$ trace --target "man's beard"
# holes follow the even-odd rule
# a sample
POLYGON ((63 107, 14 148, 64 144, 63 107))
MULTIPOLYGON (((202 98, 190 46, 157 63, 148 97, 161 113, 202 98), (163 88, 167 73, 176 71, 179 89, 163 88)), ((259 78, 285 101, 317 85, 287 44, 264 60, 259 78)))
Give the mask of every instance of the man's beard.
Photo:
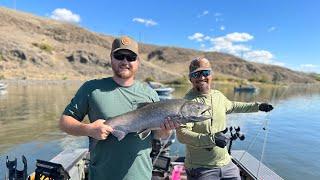
POLYGON ((203 85, 198 84, 195 86, 197 87, 195 87, 198 92, 203 93, 208 93, 210 89, 209 84, 207 83, 205 84, 201 84, 203 85))
POLYGON ((134 77, 134 73, 130 70, 125 72, 121 71, 114 71, 116 76, 123 79, 128 79, 132 77, 133 75, 134 77))
POLYGON ((133 69, 127 66, 123 65, 118 67, 116 67, 112 66, 113 72, 114 70, 114 75, 122 79, 128 79, 134 76, 135 73, 134 73, 133 69), (121 69, 122 66, 124 69, 126 70, 121 69))

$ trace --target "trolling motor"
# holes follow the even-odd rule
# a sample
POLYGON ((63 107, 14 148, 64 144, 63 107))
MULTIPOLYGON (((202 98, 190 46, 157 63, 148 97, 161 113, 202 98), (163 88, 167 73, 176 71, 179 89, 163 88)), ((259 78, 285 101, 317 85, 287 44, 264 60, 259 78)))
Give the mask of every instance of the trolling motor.
POLYGON ((228 149, 228 153, 231 154, 231 152, 232 142, 236 140, 238 137, 242 142, 245 138, 245 137, 243 133, 241 131, 240 133, 240 129, 239 125, 236 129, 236 127, 233 128, 231 125, 229 128, 229 129, 227 128, 223 131, 222 131, 224 134, 228 132, 227 131, 229 130, 230 134, 230 140, 228 149))
POLYGON ((68 173, 63 167, 61 164, 59 164, 51 162, 41 160, 37 160, 36 165, 35 176, 35 180, 40 180, 48 178, 48 179, 53 180, 69 180, 70 178, 69 174, 68 173))
POLYGON ((5 180, 26 180, 27 178, 27 161, 24 155, 22 155, 22 161, 24 165, 24 169, 22 170, 17 170, 17 158, 16 158, 12 161, 10 161, 8 155, 6 158, 6 164, 8 171, 8 177, 6 174, 5 180))

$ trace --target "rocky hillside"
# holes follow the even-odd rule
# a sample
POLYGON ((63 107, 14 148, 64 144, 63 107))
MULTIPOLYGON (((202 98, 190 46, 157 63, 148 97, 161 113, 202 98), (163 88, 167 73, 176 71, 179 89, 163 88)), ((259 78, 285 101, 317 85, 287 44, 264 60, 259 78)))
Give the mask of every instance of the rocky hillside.
MULTIPOLYGON (((112 74, 109 55, 112 41, 114 37, 95 33, 80 27, 73 25, 59 22, 49 19, 0 7, 0 79, 89 79, 102 77, 112 74)), ((282 67, 249 62, 234 56, 226 54, 214 52, 205 52, 188 49, 173 47, 166 47, 144 44, 140 44, 143 62, 138 75, 139 80, 150 77, 160 81, 167 81, 179 78, 187 74, 188 64, 195 56, 206 56, 211 62, 217 79, 237 80, 242 79, 264 82, 271 82, 273 77, 277 75, 278 79, 287 83, 294 82, 303 83, 316 81, 313 77, 303 73, 290 70, 282 67)))

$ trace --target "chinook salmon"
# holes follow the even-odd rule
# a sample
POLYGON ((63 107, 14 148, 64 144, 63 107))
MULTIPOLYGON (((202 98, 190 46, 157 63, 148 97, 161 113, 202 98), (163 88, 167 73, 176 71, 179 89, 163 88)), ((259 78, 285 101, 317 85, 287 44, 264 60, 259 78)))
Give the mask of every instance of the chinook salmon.
POLYGON ((206 112, 211 108, 211 107, 201 103, 182 99, 170 99, 152 103, 145 103, 139 104, 137 109, 115 117, 108 119, 105 123, 113 128, 114 132, 110 132, 120 141, 129 133, 136 132, 140 133, 145 132, 152 130, 160 129, 160 126, 164 121, 167 116, 174 117, 179 117, 177 118, 172 118, 172 120, 175 120, 182 124, 189 122, 194 122, 203 121, 212 117, 206 112))

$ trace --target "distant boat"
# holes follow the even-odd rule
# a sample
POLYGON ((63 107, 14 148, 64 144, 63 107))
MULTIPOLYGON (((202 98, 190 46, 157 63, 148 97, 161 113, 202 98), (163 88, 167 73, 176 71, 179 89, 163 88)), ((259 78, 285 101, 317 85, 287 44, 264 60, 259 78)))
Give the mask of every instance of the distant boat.
POLYGON ((0 95, 6 94, 7 92, 7 85, 3 83, 0 82, 0 95))
POLYGON ((0 91, 6 90, 7 86, 6 84, 0 82, 0 91))
POLYGON ((159 96, 166 96, 171 94, 174 90, 174 88, 168 87, 164 85, 163 84, 158 82, 149 81, 147 82, 149 86, 155 90, 159 96))
POLYGON ((241 85, 238 87, 234 87, 234 91, 237 92, 252 92, 252 93, 257 91, 259 89, 253 85, 241 85))

